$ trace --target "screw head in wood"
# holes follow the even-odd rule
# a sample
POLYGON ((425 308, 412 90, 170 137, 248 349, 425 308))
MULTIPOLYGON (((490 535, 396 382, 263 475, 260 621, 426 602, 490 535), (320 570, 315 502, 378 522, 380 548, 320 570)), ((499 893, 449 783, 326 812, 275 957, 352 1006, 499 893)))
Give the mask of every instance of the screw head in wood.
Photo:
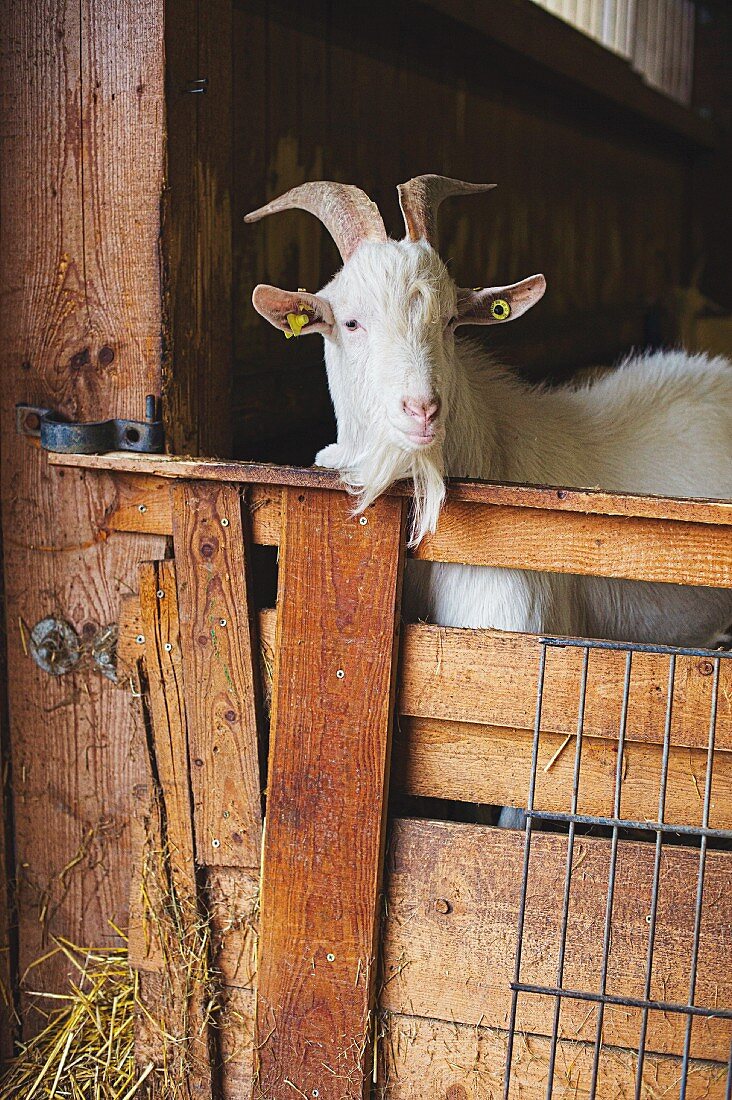
POLYGON ((328 962, 332 962, 331 963, 335 961, 335 955, 331 952, 329 952, 326 956, 328 962))
POLYGON ((311 1095, 317 1100, 320 1094, 319 1095, 319 1090, 315 1087, 312 1091, 311 1095))
POLYGON ((140 645, 141 645, 145 643, 145 636, 141 634, 139 634, 136 638, 136 643, 140 645))
POLYGON ((211 844, 212 842, 212 846, 215 850, 219 848, 221 844, 221 841, 217 838, 213 838, 211 844))
POLYGON ((156 593, 156 598, 160 599, 164 598, 165 592, 164 594, 164 590, 160 589, 158 589, 156 593))
POLYGON ((168 642, 169 643, 165 643, 164 648, 166 652, 171 652, 173 647, 172 644, 168 642))
POLYGON ((359 520, 359 524, 363 526, 367 525, 369 519, 365 516, 361 516, 359 520))
POLYGON ((138 507, 138 511, 141 513, 145 513, 147 510, 147 506, 144 504, 140 504, 138 507))
POLYGON ((336 677, 340 679, 342 679, 345 677, 345 673, 343 669, 338 669, 336 672, 336 677))
POLYGON ((225 517, 223 517, 220 522, 222 527, 228 527, 230 523, 229 519, 225 517))
POLYGON ((224 617, 219 620, 219 624, 222 628, 227 626, 227 621, 224 617))

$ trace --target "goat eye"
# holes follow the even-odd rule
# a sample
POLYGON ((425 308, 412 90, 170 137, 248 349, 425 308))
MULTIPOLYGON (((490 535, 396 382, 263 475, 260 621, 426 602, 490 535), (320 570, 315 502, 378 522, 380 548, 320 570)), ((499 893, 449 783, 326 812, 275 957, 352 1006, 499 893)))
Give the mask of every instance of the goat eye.
POLYGON ((361 326, 357 320, 350 320, 345 322, 345 326, 348 330, 353 331, 357 330, 361 326))

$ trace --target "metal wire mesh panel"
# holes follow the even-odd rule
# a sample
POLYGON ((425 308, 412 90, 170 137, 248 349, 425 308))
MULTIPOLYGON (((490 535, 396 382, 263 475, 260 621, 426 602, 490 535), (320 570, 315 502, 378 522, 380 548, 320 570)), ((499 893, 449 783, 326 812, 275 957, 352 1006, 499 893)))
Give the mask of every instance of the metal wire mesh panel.
MULTIPOLYGON (((531 770, 526 812, 524 854, 503 1100, 512 1096, 515 1041, 520 1032, 518 1013, 521 999, 536 998, 553 1001, 546 1096, 565 1095, 557 1071, 557 1052, 562 1034, 562 1011, 567 1002, 585 1002, 596 1021, 591 1075, 586 1094, 591 1100, 605 1100, 598 1085, 607 1012, 628 1011, 638 1016, 637 1049, 635 1057, 635 1100, 652 1095, 644 1081, 650 1018, 660 1013, 676 1022, 676 1047, 668 1050, 678 1061, 678 1097, 687 1100, 694 1028, 701 1020, 725 1022, 732 1021, 732 1004, 698 1003, 697 979, 702 929, 714 929, 716 899, 705 892, 709 849, 730 847, 732 831, 710 827, 721 665, 732 658, 732 653, 544 637, 541 641, 531 770), (621 815, 629 707, 634 688, 633 667, 639 653, 661 654, 668 666, 656 820, 625 820, 621 815), (678 657, 699 657, 708 662, 711 675, 704 784, 699 787, 702 820, 696 825, 666 821, 666 801, 669 778, 669 752, 674 743, 674 693, 678 657), (612 816, 604 817, 579 813, 588 674, 595 651, 612 650, 624 655, 625 669, 619 727, 612 816), (536 808, 537 773, 542 732, 542 710, 548 679, 547 652, 558 647, 575 647, 582 651, 571 797, 567 812, 551 812, 536 808), (600 938, 600 976, 587 974, 586 981, 566 981, 572 946, 568 941, 568 929, 578 870, 575 841, 578 835, 589 832, 609 835, 606 891, 603 926, 591 932, 600 938), (534 979, 535 952, 527 952, 527 931, 531 922, 533 867, 531 837, 537 828, 566 831, 566 860, 556 873, 563 876, 561 911, 552 927, 549 947, 555 956, 554 983, 534 979), (651 878, 643 935, 647 937, 644 973, 635 994, 613 992, 612 963, 618 971, 626 944, 612 939, 618 925, 616 882, 622 860, 627 864, 643 841, 652 843, 651 878), (659 900, 664 878, 664 855, 682 844, 689 859, 689 888, 677 905, 688 905, 688 935, 683 954, 688 979, 686 1000, 656 996, 664 941, 659 900)), ((732 1045, 722 1063, 716 1052, 716 1082, 725 1077, 724 1097, 732 1099, 732 1045)), ((732 964, 727 950, 718 965, 728 967, 732 964)), ((729 944, 729 929, 720 931, 721 942, 729 944)), ((540 968, 546 978, 546 958, 540 968)))

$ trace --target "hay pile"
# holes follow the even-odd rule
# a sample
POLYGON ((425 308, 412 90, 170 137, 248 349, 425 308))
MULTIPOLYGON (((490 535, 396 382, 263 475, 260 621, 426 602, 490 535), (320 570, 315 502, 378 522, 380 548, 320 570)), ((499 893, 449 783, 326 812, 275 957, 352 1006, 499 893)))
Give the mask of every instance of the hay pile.
POLYGON ((129 967, 126 947, 99 951, 81 948, 58 938, 53 954, 63 952, 75 972, 67 994, 53 994, 53 1000, 61 1003, 49 1013, 44 1029, 22 1047, 0 1080, 0 1100, 41 1100, 45 1098, 61 1100, 129 1100, 137 1096, 154 1069, 153 1062, 140 1070, 134 1061, 135 1019, 139 1006, 137 977, 129 967))

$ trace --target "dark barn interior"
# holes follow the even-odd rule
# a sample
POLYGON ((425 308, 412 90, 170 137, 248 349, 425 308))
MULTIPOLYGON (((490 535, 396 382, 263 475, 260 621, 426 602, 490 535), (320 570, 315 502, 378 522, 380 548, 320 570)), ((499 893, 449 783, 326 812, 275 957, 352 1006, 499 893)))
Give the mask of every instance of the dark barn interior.
POLYGON ((441 213, 441 249, 460 283, 509 282, 540 270, 549 280, 545 301, 520 324, 487 336, 496 355, 533 379, 564 379, 578 368, 610 364, 631 348, 678 340, 673 294, 700 274, 701 288, 715 303, 732 308, 728 255, 732 241, 723 185, 730 154, 722 135, 729 132, 729 9, 709 4, 698 32, 694 110, 683 107, 643 83, 626 61, 528 1, 505 4, 375 3, 355 17, 351 4, 309 3, 306 16, 294 3, 235 3, 231 38, 211 60, 206 109, 216 118, 216 137, 225 144, 224 129, 231 126, 231 225, 234 455, 306 464, 335 431, 318 342, 284 341, 257 317, 249 299, 256 282, 317 290, 340 264, 329 235, 311 217, 294 211, 253 227, 243 224, 243 214, 300 182, 321 178, 357 183, 377 202, 391 234, 402 235, 395 184, 427 171, 500 185, 490 196, 447 203, 441 213), (230 121, 218 87, 231 65, 230 121))

